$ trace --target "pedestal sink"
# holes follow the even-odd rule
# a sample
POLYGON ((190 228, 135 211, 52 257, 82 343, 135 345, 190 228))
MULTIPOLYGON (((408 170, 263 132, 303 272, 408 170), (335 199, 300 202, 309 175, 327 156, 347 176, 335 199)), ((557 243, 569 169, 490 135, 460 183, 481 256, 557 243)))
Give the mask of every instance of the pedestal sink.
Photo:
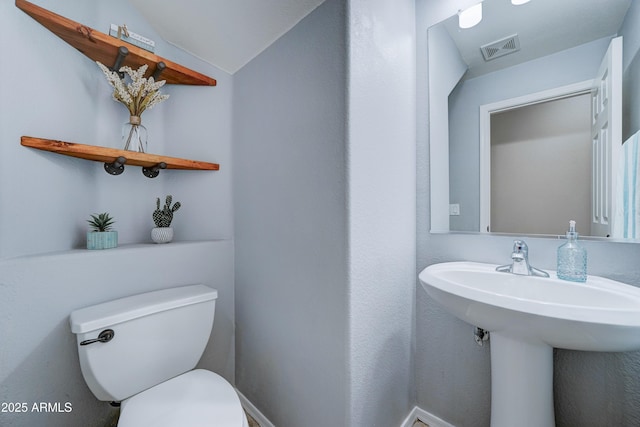
POLYGON ((418 275, 426 292, 456 317, 490 332, 491 354, 491 427, 555 427, 553 403, 553 347, 587 351, 627 351, 640 350, 640 288, 596 276, 588 276, 587 283, 576 283, 557 279, 554 271, 549 271, 550 278, 518 275, 495 271, 496 265, 470 262, 451 262, 431 265, 418 275))

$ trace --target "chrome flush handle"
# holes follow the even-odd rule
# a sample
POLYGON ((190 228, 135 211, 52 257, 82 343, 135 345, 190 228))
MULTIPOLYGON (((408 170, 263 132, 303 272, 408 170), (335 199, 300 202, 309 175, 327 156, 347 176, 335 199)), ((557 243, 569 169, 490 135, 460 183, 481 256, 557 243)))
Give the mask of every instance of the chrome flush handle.
POLYGON ((100 333, 96 339, 85 340, 79 343, 82 347, 83 346, 91 344, 98 342, 105 343, 110 341, 114 337, 115 333, 112 329, 106 329, 101 332, 100 333))

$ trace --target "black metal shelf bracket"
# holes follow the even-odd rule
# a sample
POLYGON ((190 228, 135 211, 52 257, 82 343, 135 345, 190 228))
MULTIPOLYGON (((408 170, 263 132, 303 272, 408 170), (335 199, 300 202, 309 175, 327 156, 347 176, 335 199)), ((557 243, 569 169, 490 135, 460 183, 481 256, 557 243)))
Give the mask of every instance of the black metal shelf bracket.
POLYGON ((158 176, 161 169, 166 169, 167 165, 165 162, 161 162, 156 165, 150 168, 143 167, 142 170, 143 175, 149 178, 154 178, 158 176))
POLYGON ((113 161, 115 162, 109 163, 105 163, 104 166, 105 171, 111 175, 120 175, 124 170, 124 165, 126 162, 126 158, 122 156, 119 156, 118 158, 113 161))
POLYGON ((166 68, 166 64, 163 62, 161 61, 156 64, 156 68, 152 76, 154 79, 154 81, 158 81, 158 79, 162 73, 166 68))
POLYGON ((117 72, 120 76, 120 78, 124 78, 124 73, 120 72, 119 70, 121 67, 124 60, 129 53, 129 50, 124 46, 120 46, 118 49, 118 54, 111 70, 117 72))

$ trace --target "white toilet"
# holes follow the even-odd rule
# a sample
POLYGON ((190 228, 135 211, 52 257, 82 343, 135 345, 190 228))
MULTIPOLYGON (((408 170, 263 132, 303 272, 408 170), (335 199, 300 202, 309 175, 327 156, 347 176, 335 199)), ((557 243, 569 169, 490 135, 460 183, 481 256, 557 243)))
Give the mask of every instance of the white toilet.
POLYGON ((217 291, 203 285, 191 285, 140 294, 77 310, 70 314, 71 331, 77 336, 79 357, 83 376, 90 389, 99 400, 121 402, 121 413, 117 427, 247 427, 248 423, 236 391, 224 378, 210 371, 199 369, 193 370, 203 353, 213 327, 217 291))

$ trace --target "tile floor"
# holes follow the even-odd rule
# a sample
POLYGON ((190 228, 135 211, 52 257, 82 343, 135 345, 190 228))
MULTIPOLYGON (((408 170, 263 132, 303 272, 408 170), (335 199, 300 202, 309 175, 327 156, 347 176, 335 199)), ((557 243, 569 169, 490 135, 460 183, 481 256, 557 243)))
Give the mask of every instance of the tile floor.
POLYGON ((260 426, 257 421, 256 421, 248 414, 246 414, 248 419, 249 427, 260 427, 260 426))

